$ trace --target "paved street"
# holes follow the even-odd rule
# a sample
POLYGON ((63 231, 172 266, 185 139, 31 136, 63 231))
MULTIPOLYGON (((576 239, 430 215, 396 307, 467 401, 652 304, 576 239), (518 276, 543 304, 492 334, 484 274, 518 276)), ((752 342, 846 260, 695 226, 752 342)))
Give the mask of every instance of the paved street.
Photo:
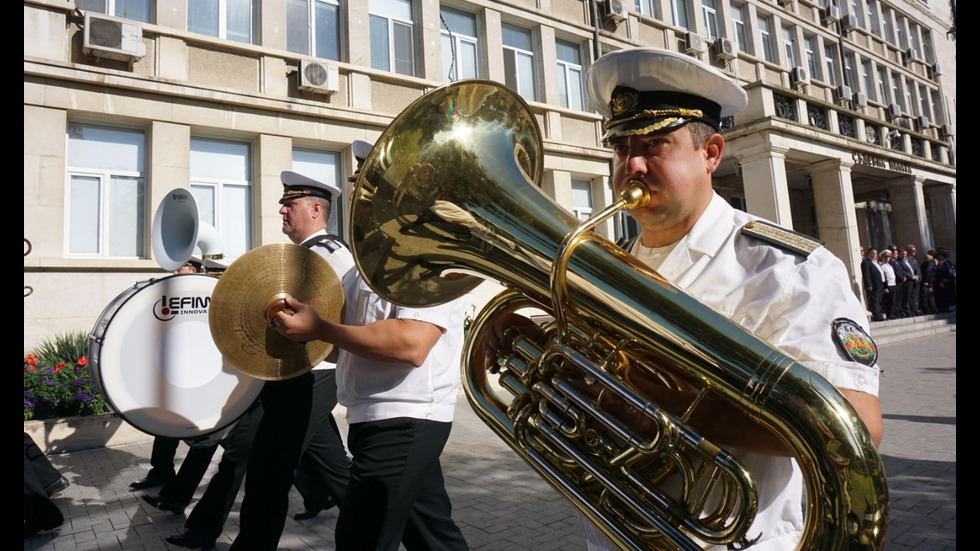
MULTIPOLYGON (((884 419, 884 438, 881 449, 888 477, 891 511, 887 551, 932 551, 955 550, 956 506, 956 332, 883 345, 878 353, 884 370, 881 391, 884 419)), ((451 439, 442 458, 448 489, 454 504, 454 515, 473 551, 514 550, 585 550, 585 546, 572 509, 476 418, 466 400, 461 396, 451 439)), ((141 478, 148 468, 151 442, 52 456, 51 461, 72 482, 70 487, 54 499, 67 518, 63 527, 25 540, 24 550, 154 550, 177 549, 163 541, 165 536, 182 532, 185 516, 162 512, 146 504, 127 484, 141 478)), ((287 519, 280 548, 288 550, 332 550, 336 509, 305 523, 287 519)), ((240 496, 216 548, 226 551, 238 530, 240 496)), ((298 493, 292 490, 290 512, 303 509, 298 493)), ((206 481, 217 465, 217 456, 207 476, 206 481)))

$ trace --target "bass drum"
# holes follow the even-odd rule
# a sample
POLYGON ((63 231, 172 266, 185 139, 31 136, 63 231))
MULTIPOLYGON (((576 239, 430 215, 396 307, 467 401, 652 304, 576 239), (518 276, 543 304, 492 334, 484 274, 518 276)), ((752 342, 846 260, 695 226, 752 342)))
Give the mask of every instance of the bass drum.
POLYGON ((209 441, 232 425, 254 403, 265 381, 248 376, 225 361, 212 339, 208 323, 211 296, 218 277, 201 274, 182 274, 141 282, 116 297, 102 313, 89 337, 89 359, 94 381, 111 409, 134 427, 150 435, 183 439, 193 442, 209 441))

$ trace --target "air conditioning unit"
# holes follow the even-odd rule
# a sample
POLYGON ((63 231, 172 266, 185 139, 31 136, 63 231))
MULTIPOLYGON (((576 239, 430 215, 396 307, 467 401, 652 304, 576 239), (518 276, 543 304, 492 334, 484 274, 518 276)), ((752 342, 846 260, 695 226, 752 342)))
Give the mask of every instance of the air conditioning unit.
POLYGON ((726 38, 718 38, 711 44, 711 55, 713 60, 729 60, 734 59, 737 55, 735 44, 730 40, 726 38))
POLYGON ((944 124, 940 126, 940 133, 944 139, 945 138, 952 137, 954 135, 952 125, 948 124, 944 124))
POLYGON ((928 129, 931 125, 929 118, 926 116, 918 116, 916 120, 917 127, 921 130, 928 129))
POLYGON ((810 76, 808 70, 801 66, 795 66, 790 73, 790 83, 793 88, 798 88, 804 85, 808 85, 810 82, 810 76))
POLYGON ((930 78, 934 78, 938 76, 942 75, 941 64, 935 63, 929 67, 929 74, 930 78))
POLYGON ((902 58, 903 64, 908 65, 909 62, 914 59, 917 59, 918 55, 916 50, 914 48, 910 48, 902 53, 902 58))
POLYGON ((627 4, 622 0, 606 0, 603 2, 604 10, 604 14, 606 18, 616 21, 621 21, 626 19, 629 13, 627 4))
POLYGON ((339 71, 337 65, 309 60, 301 60, 299 67, 299 89, 313 92, 329 94, 339 91, 339 71))
POLYGON ((687 54, 703 54, 707 49, 706 40, 699 34, 692 32, 687 32, 685 36, 685 50, 687 54))
POLYGON ((852 99, 852 92, 849 86, 841 85, 836 87, 834 91, 834 95, 835 103, 841 104, 852 99))
POLYGON ((777 0, 777 2, 780 6, 787 7, 792 7, 796 2, 796 0, 777 0))
POLYGON ((848 14, 841 18, 841 25, 845 31, 850 31, 858 28, 858 20, 856 16, 852 14, 848 14))
POLYGON ((867 96, 863 93, 857 92, 852 95, 851 101, 854 108, 867 107, 867 96))
POLYGON ((825 25, 838 22, 841 18, 841 11, 839 7, 834 5, 831 5, 826 8, 822 10, 821 22, 825 25))
POLYGON ((891 104, 887 106, 887 115, 889 119, 893 119, 901 117, 902 115, 900 106, 897 104, 891 104))
POLYGON ((133 61, 144 57, 147 49, 142 41, 142 25, 138 22, 96 13, 86 13, 84 20, 83 47, 83 52, 99 57, 127 61, 133 61))

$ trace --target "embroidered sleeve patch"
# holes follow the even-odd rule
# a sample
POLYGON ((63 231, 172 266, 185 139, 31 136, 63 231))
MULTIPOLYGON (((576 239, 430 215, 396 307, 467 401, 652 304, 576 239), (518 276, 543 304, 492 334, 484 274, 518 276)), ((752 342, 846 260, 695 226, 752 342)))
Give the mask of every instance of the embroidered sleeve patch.
POLYGON ((870 366, 876 362, 877 356, 877 348, 870 336, 864 331, 860 325, 853 321, 845 318, 838 318, 832 322, 832 333, 835 341, 847 357, 859 363, 870 366))

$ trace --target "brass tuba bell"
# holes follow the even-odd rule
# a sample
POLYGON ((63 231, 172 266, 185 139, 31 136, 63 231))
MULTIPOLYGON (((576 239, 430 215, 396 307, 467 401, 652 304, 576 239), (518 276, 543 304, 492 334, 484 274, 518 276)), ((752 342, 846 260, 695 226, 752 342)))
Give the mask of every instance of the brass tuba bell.
POLYGON ((472 406, 486 424, 609 538, 624 549, 699 549, 705 544, 751 545, 750 527, 757 508, 755 483, 736 458, 701 437, 684 422, 708 392, 730 402, 776 434, 793 453, 804 472, 806 526, 798 550, 881 549, 889 515, 884 470, 874 442, 847 400, 828 382, 675 287, 590 229, 620 208, 644 198, 629 195, 583 224, 538 190, 544 152, 536 120, 521 97, 495 82, 474 80, 450 84, 424 95, 401 113, 378 139, 356 182, 350 213, 354 261, 368 285, 387 301, 413 307, 432 306, 463 295, 487 278, 511 288, 490 302, 469 328, 463 356, 464 389, 472 406), (556 320, 545 327, 541 339, 516 338, 508 358, 487 358, 480 347, 486 327, 503 313, 532 306, 548 311, 556 320), (658 376, 668 386, 679 380, 697 383, 703 391, 679 418, 668 413, 638 391, 630 376, 639 369, 658 376), (653 428, 638 434, 599 406, 611 394, 643 413, 653 428), (598 396, 583 394, 574 379, 599 389, 598 396))

